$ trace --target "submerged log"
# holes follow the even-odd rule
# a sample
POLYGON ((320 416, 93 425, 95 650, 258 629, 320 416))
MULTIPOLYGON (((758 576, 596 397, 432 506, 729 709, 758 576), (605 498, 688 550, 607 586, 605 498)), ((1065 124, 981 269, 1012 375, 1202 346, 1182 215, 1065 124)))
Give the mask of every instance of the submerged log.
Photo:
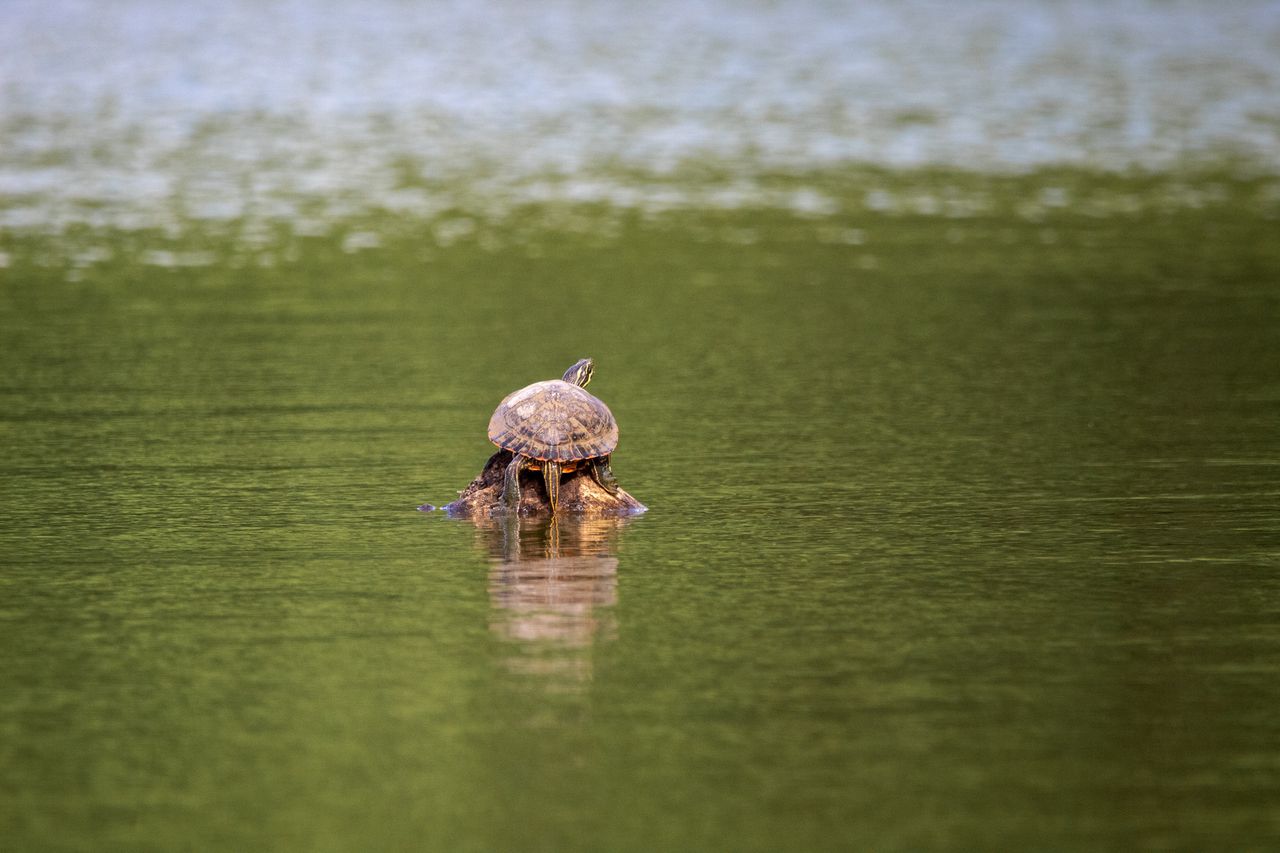
MULTIPOLYGON (((586 516, 610 516, 631 515, 645 511, 646 507, 621 488, 615 496, 600 486, 584 468, 564 476, 560 486, 558 501, 560 514, 569 513, 586 516)), ((504 515, 506 510, 502 500, 505 470, 512 457, 510 451, 500 450, 489 459, 481 472, 460 494, 458 499, 442 508, 453 515, 485 518, 504 515)), ((550 508, 541 471, 522 471, 520 475, 521 493, 518 516, 550 516, 550 508)))

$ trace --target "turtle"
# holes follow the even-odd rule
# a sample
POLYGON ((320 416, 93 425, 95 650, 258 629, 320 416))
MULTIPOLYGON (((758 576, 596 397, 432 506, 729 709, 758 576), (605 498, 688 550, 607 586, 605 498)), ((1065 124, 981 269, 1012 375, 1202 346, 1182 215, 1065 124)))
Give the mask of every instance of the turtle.
POLYGON ((518 509, 520 497, 519 475, 522 470, 542 470, 552 517, 556 515, 561 475, 587 466, 595 482, 611 494, 618 494, 619 485, 610 468, 610 456, 618 443, 618 428, 612 413, 602 401, 584 390, 594 372, 594 360, 587 358, 578 361, 566 371, 561 379, 537 382, 511 393, 501 401, 488 423, 488 437, 497 447, 512 452, 512 461, 506 466, 502 502, 513 515, 518 509))

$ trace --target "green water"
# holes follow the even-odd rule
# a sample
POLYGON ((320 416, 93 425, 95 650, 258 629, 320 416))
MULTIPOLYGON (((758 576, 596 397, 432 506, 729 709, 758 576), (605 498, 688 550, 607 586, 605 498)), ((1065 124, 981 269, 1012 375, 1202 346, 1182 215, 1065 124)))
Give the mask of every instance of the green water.
POLYGON ((0 846, 5 849, 384 850, 1266 849, 1280 845, 1280 477, 1280 255, 1273 188, 1241 179, 1162 180, 1069 173, 997 180, 961 175, 815 176, 812 181, 860 199, 867 180, 907 198, 953 184, 994 202, 956 217, 906 207, 808 216, 773 210, 688 209, 645 215, 589 206, 533 207, 441 232, 391 217, 347 222, 320 236, 238 232, 236 222, 166 233, 84 229, 0 234, 0 685, 0 846), (504 393, 558 373, 582 355, 598 361, 593 387, 622 427, 614 472, 651 511, 631 520, 503 530, 415 510, 451 500, 489 456, 484 425, 504 393), (1044 187, 1064 185, 1078 204, 1023 209, 1044 187), (1167 203, 1207 184, 1197 203, 1167 203))

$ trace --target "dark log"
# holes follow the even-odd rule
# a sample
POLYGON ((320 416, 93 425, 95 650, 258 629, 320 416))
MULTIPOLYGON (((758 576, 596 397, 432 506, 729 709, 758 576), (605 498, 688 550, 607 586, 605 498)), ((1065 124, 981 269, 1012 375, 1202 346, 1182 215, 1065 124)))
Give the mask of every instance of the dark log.
MULTIPOLYGON (((560 488, 558 500, 560 514, 572 514, 591 517, 631 515, 645 511, 646 507, 621 488, 615 496, 596 483, 586 468, 564 475, 560 488)), ((500 450, 489 459, 481 472, 460 494, 458 499, 442 508, 452 515, 484 518, 503 515, 506 511, 502 501, 505 471, 512 458, 510 451, 500 450)), ((550 508, 541 471, 522 471, 520 476, 521 496, 518 513, 520 517, 550 516, 550 508)))

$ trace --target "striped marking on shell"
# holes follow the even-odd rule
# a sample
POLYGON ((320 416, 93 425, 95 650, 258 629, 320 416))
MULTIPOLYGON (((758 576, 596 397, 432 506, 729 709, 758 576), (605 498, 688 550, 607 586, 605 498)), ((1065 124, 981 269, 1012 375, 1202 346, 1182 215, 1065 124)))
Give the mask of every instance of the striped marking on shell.
POLYGON ((571 461, 607 455, 617 447, 618 426, 607 405, 580 387, 558 379, 531 384, 507 396, 496 409, 489 423, 488 435, 491 441, 502 448, 541 460, 571 461))

